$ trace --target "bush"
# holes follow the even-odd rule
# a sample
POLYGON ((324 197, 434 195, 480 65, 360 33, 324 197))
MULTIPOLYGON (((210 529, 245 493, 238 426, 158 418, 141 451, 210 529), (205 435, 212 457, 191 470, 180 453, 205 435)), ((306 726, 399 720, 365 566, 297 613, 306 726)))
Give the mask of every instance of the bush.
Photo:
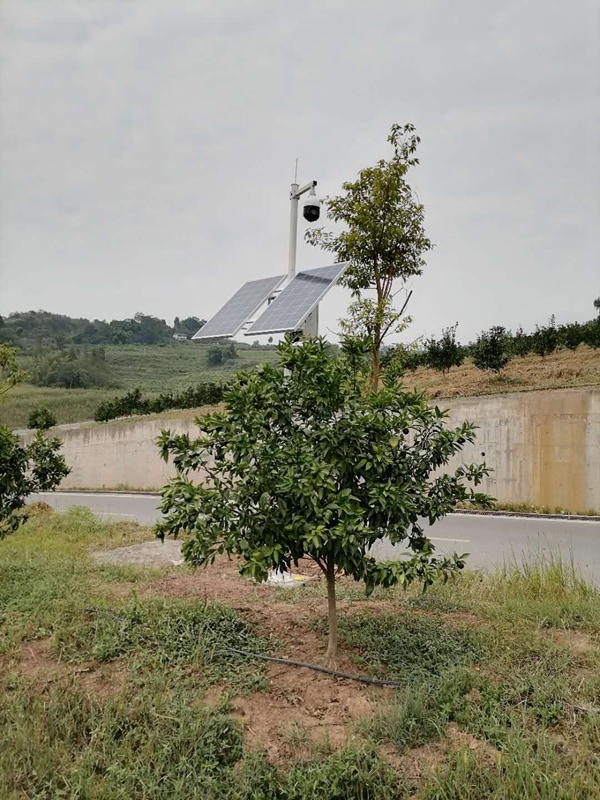
POLYGON ((39 430, 33 441, 26 447, 20 446, 18 437, 6 428, 0 425, 0 540, 9 532, 13 532, 26 520, 26 515, 18 513, 24 506, 28 496, 40 491, 53 490, 70 471, 60 452, 61 441, 57 438, 46 439, 39 430))
POLYGON ((432 368, 445 374, 450 370, 452 366, 460 366, 464 360, 464 350, 456 341, 456 333, 458 322, 455 325, 443 330, 441 339, 436 341, 433 337, 426 342, 426 364, 432 368))
POLYGON ((57 424, 57 420, 54 414, 46 407, 38 407, 31 411, 28 418, 28 427, 31 429, 46 430, 56 425, 57 424))
POLYGON ((100 403, 94 416, 95 421, 102 422, 121 417, 135 415, 143 415, 161 412, 172 409, 183 409, 215 404, 222 401, 226 385, 206 382, 177 393, 169 392, 163 392, 155 398, 143 398, 141 389, 137 388, 120 397, 100 403))
POLYGON ((398 364, 403 370, 415 371, 419 367, 425 365, 425 352, 407 347, 401 344, 396 344, 387 348, 382 355, 381 360, 381 366, 384 370, 394 363, 398 364))
POLYGON ((93 348, 90 352, 79 353, 73 346, 67 354, 61 351, 46 351, 37 356, 33 369, 33 384, 40 386, 70 388, 95 388, 111 386, 115 385, 111 372, 105 360, 104 347, 93 348))
POLYGON ((558 333, 555 322, 555 317, 552 315, 547 326, 541 327, 536 326, 536 330, 533 336, 533 350, 539 355, 543 357, 552 353, 556 350, 559 342, 558 333))
POLYGON ((492 370, 498 373, 504 368, 511 358, 508 348, 509 342, 505 328, 501 326, 494 326, 488 331, 482 333, 478 338, 475 346, 473 349, 473 361, 476 367, 481 370, 492 370))
POLYGON ((223 347, 215 346, 208 349, 207 354, 207 366, 212 367, 221 366, 230 361, 235 360, 238 356, 236 351, 234 342, 230 342, 229 345, 223 347))
POLYGON ((532 335, 525 333, 522 327, 519 327, 510 341, 510 349, 513 356, 524 357, 533 350, 533 344, 532 335))

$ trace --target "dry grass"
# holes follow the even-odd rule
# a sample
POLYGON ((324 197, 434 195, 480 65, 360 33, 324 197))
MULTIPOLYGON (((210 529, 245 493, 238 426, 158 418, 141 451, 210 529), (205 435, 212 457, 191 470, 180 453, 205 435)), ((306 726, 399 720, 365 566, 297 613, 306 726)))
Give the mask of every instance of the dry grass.
POLYGON ((591 386, 600 386, 600 349, 593 349, 582 344, 576 351, 560 350, 545 358, 532 354, 512 360, 500 375, 477 369, 469 358, 460 368, 453 368, 446 376, 429 368, 421 368, 405 377, 405 385, 411 388, 416 387, 425 390, 430 397, 451 397, 485 395, 524 391, 591 386))

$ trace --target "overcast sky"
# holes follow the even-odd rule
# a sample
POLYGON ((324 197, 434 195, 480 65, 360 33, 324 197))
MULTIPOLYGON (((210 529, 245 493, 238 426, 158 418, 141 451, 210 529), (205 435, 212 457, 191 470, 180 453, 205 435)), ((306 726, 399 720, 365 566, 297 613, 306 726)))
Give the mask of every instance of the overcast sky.
MULTIPOLYGON (((36 308, 90 318, 122 318, 140 311, 171 319, 176 315, 210 317, 242 282, 286 270, 289 206, 288 195, 297 156, 301 184, 315 177, 323 194, 337 194, 342 182, 389 152, 385 139, 392 122, 414 122, 423 141, 412 181, 426 209, 426 231, 436 245, 423 276, 413 281, 413 334, 434 333, 457 320, 463 341, 493 324, 531 328, 555 313, 559 322, 592 317, 592 299, 600 294, 600 15, 597 0, 403 0, 294 0, 160 0, 1 0, 0 15, 0 313, 36 308)), ((322 305, 322 328, 335 330, 349 298, 339 287, 322 305)), ((297 266, 307 268, 331 263, 327 254, 300 243, 297 266)))

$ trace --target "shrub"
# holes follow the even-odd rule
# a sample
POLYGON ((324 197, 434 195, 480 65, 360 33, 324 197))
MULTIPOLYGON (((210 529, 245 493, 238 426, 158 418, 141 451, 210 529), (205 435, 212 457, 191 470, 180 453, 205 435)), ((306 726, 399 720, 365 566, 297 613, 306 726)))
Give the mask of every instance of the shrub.
POLYGON ((487 331, 480 334, 473 350, 473 361, 476 367, 481 370, 492 370, 498 373, 504 368, 511 358, 508 348, 508 339, 505 328, 501 326, 494 326, 487 331))
POLYGON ((519 327, 516 331, 510 342, 510 347, 512 355, 521 357, 525 356, 533 350, 533 339, 532 335, 525 333, 522 327, 519 327))
POLYGON ((441 339, 436 341, 433 337, 426 342, 426 364, 432 368, 445 374, 450 370, 452 366, 460 366, 464 360, 464 352, 462 347, 456 341, 456 333, 458 322, 455 325, 443 330, 441 339))
POLYGON ((71 388, 94 388, 114 386, 114 380, 105 359, 104 348, 93 348, 91 352, 78 353, 74 347, 67 353, 60 351, 46 351, 38 355, 33 368, 33 384, 40 386, 71 388))
POLYGON ((586 326, 575 322, 576 323, 567 324, 559 328, 558 333, 559 343, 563 346, 571 350, 576 350, 581 343, 585 341, 586 326))
POLYGON ((54 414, 47 407, 38 407, 31 411, 28 418, 28 427, 32 429, 45 430, 49 429, 57 424, 57 420, 54 414))
POLYGON ((423 351, 408 347, 401 344, 396 344, 387 348, 382 355, 381 360, 381 367, 384 369, 388 368, 392 363, 396 363, 403 371, 407 370, 414 371, 425 364, 425 355, 423 351))
POLYGON ((221 366, 230 361, 235 360, 238 356, 236 351, 234 342, 230 342, 229 345, 221 347, 219 346, 214 346, 208 349, 207 354, 207 366, 212 367, 221 366))
POLYGON ((60 451, 61 441, 57 438, 45 438, 40 429, 29 446, 20 446, 18 437, 6 428, 0 425, 0 540, 8 533, 15 531, 26 518, 26 515, 17 513, 24 507, 27 497, 35 492, 53 490, 70 471, 60 451))
POLYGON ((95 420, 99 422, 108 421, 119 417, 157 413, 172 409, 196 408, 205 405, 212 405, 222 401, 226 385, 206 382, 177 393, 169 392, 163 392, 155 398, 143 398, 141 389, 137 388, 120 397, 100 403, 94 416, 95 420))
POLYGON ((558 332, 556 327, 554 314, 552 315, 547 326, 541 327, 536 326, 536 330, 533 336, 533 350, 539 355, 543 357, 550 354, 555 351, 558 345, 558 332))

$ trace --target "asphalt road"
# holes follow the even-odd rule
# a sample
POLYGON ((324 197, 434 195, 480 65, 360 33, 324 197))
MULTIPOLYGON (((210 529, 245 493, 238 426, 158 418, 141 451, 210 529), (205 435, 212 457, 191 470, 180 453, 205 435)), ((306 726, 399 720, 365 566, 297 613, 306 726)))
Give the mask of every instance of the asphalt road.
MULTIPOLYGON (((493 567, 509 560, 520 560, 541 553, 560 553, 565 558, 573 560, 582 573, 600 582, 600 521, 464 514, 451 514, 431 528, 430 537, 440 553, 469 553, 468 565, 472 567, 493 567)), ((35 499, 42 500, 58 510, 63 510, 76 505, 87 506, 105 520, 136 520, 141 523, 151 525, 159 519, 158 496, 120 493, 55 492, 38 494, 35 499)), ((383 541, 373 551, 378 558, 389 558, 403 551, 383 541)))

